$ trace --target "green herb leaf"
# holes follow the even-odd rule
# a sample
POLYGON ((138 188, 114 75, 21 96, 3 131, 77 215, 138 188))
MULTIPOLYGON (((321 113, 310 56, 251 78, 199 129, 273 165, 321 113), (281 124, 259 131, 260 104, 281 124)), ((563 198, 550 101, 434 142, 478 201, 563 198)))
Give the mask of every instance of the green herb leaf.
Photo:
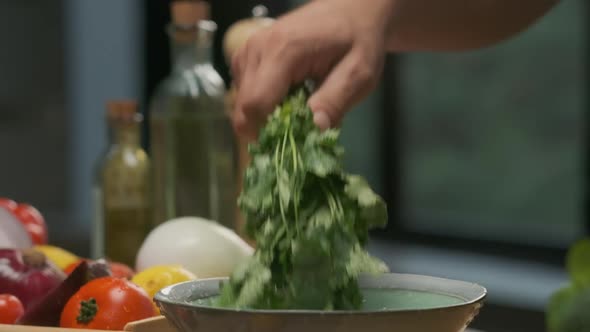
POLYGON ((310 134, 305 146, 303 148, 303 161, 305 164, 308 171, 320 177, 326 177, 327 175, 341 172, 341 168, 340 163, 337 157, 334 153, 330 154, 317 145, 317 141, 313 142, 315 136, 310 134))
POLYGON ((349 261, 346 267, 348 274, 353 277, 357 277, 363 273, 370 274, 377 274, 384 273, 388 272, 388 268, 386 264, 380 260, 376 258, 371 256, 362 248, 357 244, 350 253, 349 261))
POLYGON ((242 286, 238 297, 235 304, 237 308, 247 307, 256 302, 262 297, 267 283, 271 278, 271 270, 256 260, 252 260, 248 270, 247 278, 242 286))
POLYGON ((279 171, 279 176, 277 185, 278 189, 279 197, 284 207, 287 207, 291 200, 291 195, 292 185, 289 176, 284 168, 279 171))
POLYGON ((336 222, 333 217, 329 208, 324 206, 315 211, 315 213, 309 218, 309 222, 308 229, 312 232, 325 231, 335 225, 332 225, 336 222))
POLYGON ((375 205, 379 202, 379 198, 371 189, 366 181, 359 176, 355 175, 349 175, 347 178, 347 183, 345 187, 345 191, 348 196, 353 199, 357 201, 363 207, 371 206, 375 205))
POLYGON ((360 216, 367 224, 369 228, 376 227, 382 227, 386 225, 387 221, 387 209, 385 204, 381 197, 380 197, 373 191, 365 180, 359 176, 355 175, 351 175, 347 177, 347 183, 345 187, 345 191, 348 197, 358 202, 361 209, 360 216))
POLYGON ((321 240, 317 234, 310 237, 303 237, 293 242, 293 272, 289 277, 291 284, 291 306, 308 309, 323 309, 330 305, 331 301, 331 289, 329 284, 332 276, 332 269, 330 253, 321 244, 321 240))
POLYGON ((387 271, 385 264, 369 255, 363 247, 367 241, 369 228, 386 224, 387 214, 383 200, 373 192, 365 180, 358 176, 346 175, 341 164, 343 149, 338 143, 339 131, 332 129, 320 132, 313 122, 313 115, 307 104, 308 92, 302 88, 294 90, 268 118, 268 122, 261 131, 257 142, 248 146, 252 161, 246 170, 243 188, 238 203, 246 219, 246 230, 257 242, 256 252, 248 262, 237 267, 227 283, 223 284, 217 305, 229 307, 276 309, 322 309, 326 310, 359 309, 363 299, 356 280, 361 273, 381 273, 387 271))

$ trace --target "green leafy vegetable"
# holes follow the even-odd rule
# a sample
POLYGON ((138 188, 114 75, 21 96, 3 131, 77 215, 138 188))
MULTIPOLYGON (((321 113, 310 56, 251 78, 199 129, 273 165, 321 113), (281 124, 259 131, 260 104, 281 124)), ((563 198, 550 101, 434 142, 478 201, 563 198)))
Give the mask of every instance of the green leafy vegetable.
POLYGON ((314 124, 312 112, 307 106, 308 93, 303 87, 291 93, 269 118, 256 143, 249 146, 252 161, 246 171, 243 188, 238 203, 246 219, 246 232, 257 242, 257 248, 252 258, 234 271, 228 282, 223 284, 217 305, 238 308, 269 309, 314 309, 325 310, 358 309, 362 300, 357 281, 361 273, 382 273, 387 271, 386 264, 369 255, 364 248, 370 228, 386 226, 387 211, 383 200, 373 192, 366 181, 359 176, 346 174, 341 164, 343 149, 338 143, 339 131, 332 128, 321 133, 314 124))
POLYGON ((557 291, 552 295, 547 308, 547 327, 549 332, 590 332, 590 316, 587 309, 590 308, 590 239, 582 239, 574 244, 568 251, 566 264, 570 277, 570 283, 557 291))
POLYGON ((548 315, 547 319, 548 331, 553 332, 590 332, 590 316, 587 309, 590 308, 590 288, 578 289, 571 287, 564 287, 553 295, 550 302, 548 315))
POLYGON ((574 283, 579 286, 584 287, 590 287, 590 239, 582 239, 574 244, 570 250, 568 251, 566 264, 569 273, 574 283))

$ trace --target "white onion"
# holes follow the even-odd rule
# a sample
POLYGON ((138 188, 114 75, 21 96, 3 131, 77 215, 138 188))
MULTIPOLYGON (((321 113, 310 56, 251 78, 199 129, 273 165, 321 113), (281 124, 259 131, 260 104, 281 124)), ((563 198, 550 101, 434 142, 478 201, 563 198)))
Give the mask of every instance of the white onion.
POLYGON ((139 250, 136 261, 136 270, 139 272, 154 265, 179 264, 193 273, 199 278, 224 277, 229 276, 237 265, 252 255, 253 249, 233 231, 213 221, 197 217, 183 217, 170 220, 160 225, 150 232, 139 250))
POLYGON ((22 249, 32 247, 32 242, 30 236, 20 222, 14 215, 0 206, 0 248, 22 249))

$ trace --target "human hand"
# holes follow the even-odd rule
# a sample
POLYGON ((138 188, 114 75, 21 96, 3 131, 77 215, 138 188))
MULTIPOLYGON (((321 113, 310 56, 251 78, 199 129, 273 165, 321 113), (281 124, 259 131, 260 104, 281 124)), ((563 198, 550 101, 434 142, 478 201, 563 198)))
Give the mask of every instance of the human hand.
POLYGON ((274 24, 257 32, 237 52, 232 60, 232 69, 237 93, 233 121, 237 132, 249 138, 254 138, 267 116, 286 95, 290 87, 307 79, 313 79, 318 87, 309 100, 309 105, 314 114, 314 121, 321 130, 337 125, 348 110, 368 94, 376 85, 382 70, 385 51, 385 41, 392 0, 316 0, 276 20, 274 24))

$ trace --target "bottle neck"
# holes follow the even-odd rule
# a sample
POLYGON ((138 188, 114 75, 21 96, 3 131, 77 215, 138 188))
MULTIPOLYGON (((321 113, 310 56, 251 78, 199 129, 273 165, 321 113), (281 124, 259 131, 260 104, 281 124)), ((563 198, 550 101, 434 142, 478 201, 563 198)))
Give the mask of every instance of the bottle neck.
POLYGON ((210 45, 202 43, 196 38, 187 39, 174 36, 171 39, 172 43, 171 48, 172 52, 173 66, 173 71, 183 71, 191 68, 199 64, 211 63, 212 49, 210 45))
POLYGON ((139 147, 140 143, 140 139, 139 126, 136 124, 114 124, 112 127, 112 136, 113 144, 122 147, 134 148, 139 147))
POLYGON ((167 32, 171 42, 171 48, 173 63, 173 71, 182 71, 193 68, 195 66, 201 64, 211 63, 212 59, 212 46, 214 34, 216 27, 214 22, 204 20, 193 26, 180 26, 172 24, 168 26, 167 32))

